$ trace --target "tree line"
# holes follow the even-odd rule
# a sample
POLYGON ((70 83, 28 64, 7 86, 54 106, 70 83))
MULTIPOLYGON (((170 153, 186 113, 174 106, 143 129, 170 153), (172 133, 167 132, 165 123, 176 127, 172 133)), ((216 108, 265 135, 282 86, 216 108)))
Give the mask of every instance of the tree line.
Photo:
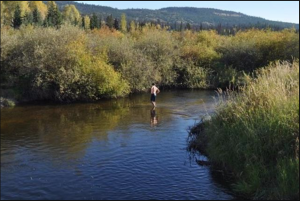
POLYGON ((147 24, 150 24, 154 26, 159 26, 170 31, 179 31, 181 32, 187 30, 199 31, 208 30, 216 30, 219 35, 234 35, 240 31, 247 30, 253 28, 262 29, 270 29, 274 31, 279 31, 283 29, 280 26, 264 24, 258 22, 255 24, 233 25, 219 23, 216 25, 205 23, 200 23, 198 26, 184 21, 172 23, 164 22, 160 20, 152 21, 137 21, 133 20, 128 22, 124 13, 120 19, 114 18, 112 14, 105 16, 100 16, 94 13, 90 15, 82 16, 75 5, 65 5, 61 12, 55 1, 48 1, 47 5, 42 2, 44 1, 18 1, 14 2, 10 1, 1 1, 1 26, 5 25, 14 27, 16 29, 20 28, 21 25, 30 25, 48 27, 54 27, 58 28, 64 24, 72 24, 70 25, 81 27, 86 30, 100 29, 104 26, 124 32, 143 27, 147 24))

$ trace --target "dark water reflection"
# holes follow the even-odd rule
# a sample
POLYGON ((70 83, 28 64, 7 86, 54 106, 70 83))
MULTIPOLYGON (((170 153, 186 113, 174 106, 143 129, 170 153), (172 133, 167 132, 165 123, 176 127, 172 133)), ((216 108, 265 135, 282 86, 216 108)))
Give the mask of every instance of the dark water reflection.
POLYGON ((214 180, 208 168, 199 167, 195 162, 189 160, 189 155, 186 150, 187 129, 197 121, 200 115, 214 111, 214 92, 192 91, 162 92, 157 99, 158 107, 153 111, 148 94, 142 94, 118 100, 103 101, 99 103, 89 104, 25 106, 1 110, 1 199, 136 199, 229 199, 233 198, 222 185, 214 180))

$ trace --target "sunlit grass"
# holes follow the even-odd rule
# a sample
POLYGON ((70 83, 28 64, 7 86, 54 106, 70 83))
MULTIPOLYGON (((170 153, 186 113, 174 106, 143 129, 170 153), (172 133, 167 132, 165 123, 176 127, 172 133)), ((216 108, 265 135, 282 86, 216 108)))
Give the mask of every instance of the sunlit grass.
POLYGON ((220 104, 216 114, 211 121, 205 124, 205 132, 208 139, 208 153, 211 160, 230 168, 234 173, 238 181, 233 188, 239 192, 256 199, 295 199, 299 197, 299 86, 299 63, 295 62, 291 64, 287 62, 280 63, 278 62, 257 72, 257 78, 248 83, 239 93, 232 92, 219 96, 227 99, 220 104))

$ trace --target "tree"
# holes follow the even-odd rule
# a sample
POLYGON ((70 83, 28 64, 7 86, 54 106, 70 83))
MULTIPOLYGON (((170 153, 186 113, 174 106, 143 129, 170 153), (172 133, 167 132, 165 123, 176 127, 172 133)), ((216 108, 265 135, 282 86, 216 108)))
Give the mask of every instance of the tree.
POLYGON ((81 26, 84 30, 85 28, 85 22, 84 17, 82 17, 81 22, 81 26))
POLYGON ((122 14, 121 19, 121 27, 120 28, 123 33, 127 32, 127 24, 126 15, 124 14, 122 14))
POLYGON ((217 29, 218 34, 221 34, 222 32, 222 24, 220 22, 217 26, 216 31, 217 29))
POLYGON ((39 13, 42 20, 44 20, 46 18, 47 14, 47 5, 42 2, 44 1, 29 1, 29 7, 32 12, 36 9, 37 9, 39 13))
POLYGON ((85 16, 83 17, 82 18, 82 28, 86 30, 90 29, 90 20, 89 16, 85 16))
POLYGON ((90 19, 90 28, 91 30, 95 29, 100 28, 100 25, 98 17, 95 13, 91 16, 93 17, 90 19))
POLYGON ((17 5, 17 6, 14 13, 13 23, 13 27, 16 29, 18 29, 22 24, 21 10, 19 5, 17 5))
POLYGON ((177 26, 177 22, 175 22, 174 26, 174 30, 177 31, 178 31, 177 26))
POLYGON ((62 17, 61 13, 58 8, 58 7, 54 1, 49 1, 47 7, 48 5, 48 11, 47 16, 45 20, 45 26, 50 26, 59 28, 61 26, 62 22, 62 17))
POLYGON ((191 30, 191 24, 189 23, 187 23, 186 28, 187 30, 191 30))
POLYGON ((136 29, 136 25, 135 21, 131 21, 130 24, 130 32, 134 32, 136 29))
POLYGON ((203 31, 203 24, 201 22, 200 27, 200 31, 203 31))
POLYGON ((116 30, 120 30, 120 25, 118 20, 117 17, 114 21, 114 27, 116 30))
POLYGON ((111 29, 113 28, 114 24, 114 20, 112 15, 108 15, 110 16, 107 16, 106 21, 107 26, 111 29))
POLYGON ((33 17, 33 23, 36 25, 42 25, 42 18, 41 14, 37 8, 35 8, 32 13, 33 17))
POLYGON ((2 4, 1 9, 3 9, 3 25, 4 24, 11 26, 13 23, 15 11, 18 5, 21 12, 20 13, 21 18, 23 18, 25 15, 25 13, 30 11, 28 5, 28 1, 3 1, 2 4), (2 7, 3 5, 3 8, 2 7))
POLYGON ((74 5, 66 5, 63 12, 63 17, 66 22, 76 26, 77 25, 78 25, 81 18, 80 12, 77 9, 74 5))
POLYGON ((181 22, 180 27, 180 31, 182 32, 184 28, 183 27, 183 22, 181 22))
POLYGON ((31 12, 26 12, 22 22, 22 24, 27 25, 32 25, 33 23, 33 13, 31 12))

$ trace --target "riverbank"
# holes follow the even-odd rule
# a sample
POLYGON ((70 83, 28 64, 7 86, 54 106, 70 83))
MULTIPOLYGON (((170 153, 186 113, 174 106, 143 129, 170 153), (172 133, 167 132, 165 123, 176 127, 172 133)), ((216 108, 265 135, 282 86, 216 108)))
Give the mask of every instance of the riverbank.
POLYGON ((213 31, 206 31, 194 32, 190 31, 178 32, 171 32, 166 29, 148 24, 133 32, 124 33, 104 27, 98 30, 84 30, 78 27, 63 25, 60 29, 30 26, 26 26, 16 29, 5 27, 1 30, 1 89, 5 88, 13 91, 18 98, 17 101, 30 100, 42 101, 46 100, 67 103, 81 101, 95 101, 106 98, 124 97, 131 93, 146 91, 153 82, 164 88, 179 88, 200 89, 223 88, 230 86, 243 86, 246 81, 245 76, 273 61, 280 60, 291 61, 295 58, 299 58, 299 33, 293 29, 277 32, 269 30, 258 30, 254 29, 242 31, 232 36, 222 36, 213 31))
POLYGON ((211 163, 222 167, 225 172, 230 173, 235 182, 232 186, 234 191, 248 198, 255 199, 299 199, 299 62, 294 62, 293 64, 285 63, 272 65, 258 72, 257 78, 250 81, 247 87, 243 88, 240 93, 229 92, 225 94, 220 94, 221 103, 211 121, 207 121, 199 125, 192 129, 191 148, 196 149, 208 156, 211 163))

